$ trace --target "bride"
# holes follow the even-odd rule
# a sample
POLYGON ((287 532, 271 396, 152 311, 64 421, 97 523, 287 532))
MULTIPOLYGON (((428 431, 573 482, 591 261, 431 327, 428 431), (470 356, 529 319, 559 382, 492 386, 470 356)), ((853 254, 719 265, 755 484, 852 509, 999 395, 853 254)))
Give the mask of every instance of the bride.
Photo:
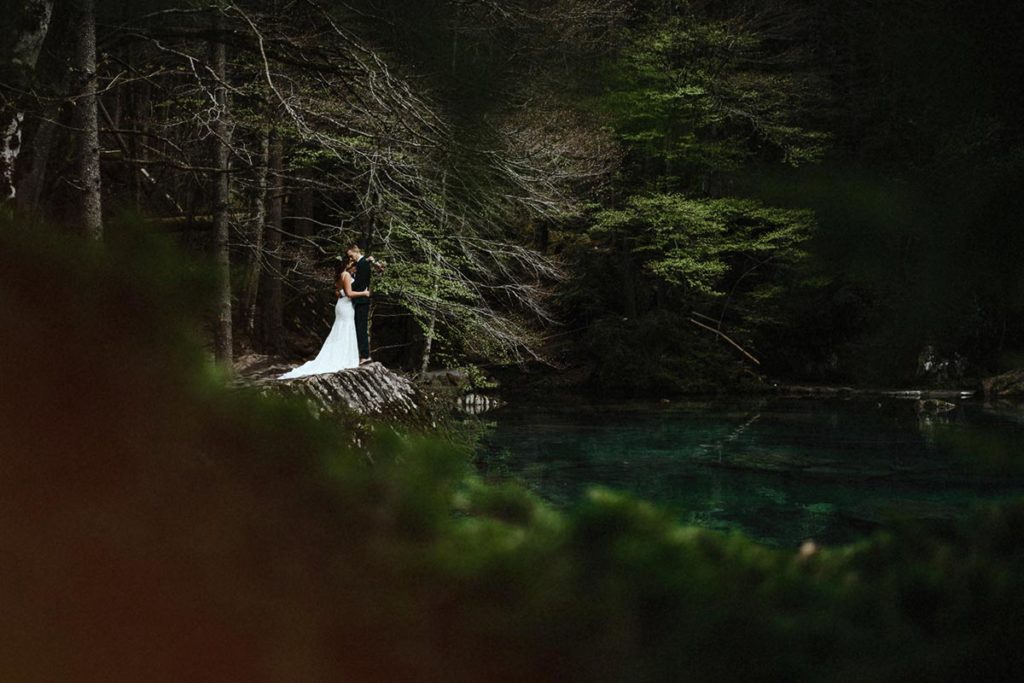
POLYGON ((356 261, 349 256, 340 269, 335 284, 335 292, 337 300, 335 308, 335 322, 318 355, 312 360, 282 375, 278 379, 291 379, 311 375, 336 372, 345 369, 359 367, 359 356, 355 326, 355 315, 352 299, 359 297, 370 296, 370 291, 353 291, 352 286, 356 261))

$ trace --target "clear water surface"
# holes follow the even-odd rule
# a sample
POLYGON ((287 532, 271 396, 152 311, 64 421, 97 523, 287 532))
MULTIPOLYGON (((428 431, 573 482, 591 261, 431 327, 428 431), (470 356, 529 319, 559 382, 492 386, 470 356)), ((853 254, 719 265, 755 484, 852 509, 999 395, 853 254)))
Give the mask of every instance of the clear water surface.
POLYGON ((967 400, 948 412, 934 415, 914 400, 876 399, 771 398, 713 401, 531 404, 506 406, 486 415, 495 425, 481 447, 479 463, 489 479, 517 479, 556 506, 569 506, 595 484, 629 492, 671 508, 683 522, 720 530, 737 529, 765 543, 793 547, 807 539, 829 544, 850 542, 900 518, 932 525, 950 524, 979 502, 1024 496, 1024 470, 1015 459, 1015 443, 1024 444, 1024 413, 1012 410, 1004 413, 967 400))

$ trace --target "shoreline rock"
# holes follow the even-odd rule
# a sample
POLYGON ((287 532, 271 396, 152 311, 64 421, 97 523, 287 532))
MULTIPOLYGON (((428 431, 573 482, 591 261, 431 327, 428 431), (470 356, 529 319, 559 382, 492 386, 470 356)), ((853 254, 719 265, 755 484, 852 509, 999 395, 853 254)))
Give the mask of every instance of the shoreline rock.
POLYGON ((775 393, 786 396, 843 397, 879 397, 922 400, 937 400, 946 401, 956 399, 965 399, 974 397, 977 392, 972 389, 900 389, 856 388, 845 386, 813 385, 778 385, 775 389, 775 393))
POLYGON ((313 375, 287 380, 278 380, 278 376, 293 367, 277 358, 249 354, 236 359, 234 384, 238 387, 250 387, 284 396, 296 396, 306 399, 318 414, 325 412, 347 412, 365 417, 380 418, 407 423, 430 422, 430 412, 426 398, 417 385, 408 378, 376 362, 334 373, 313 375))
POLYGON ((985 400, 1014 397, 1024 397, 1024 369, 1018 369, 983 379, 980 383, 980 388, 985 400))

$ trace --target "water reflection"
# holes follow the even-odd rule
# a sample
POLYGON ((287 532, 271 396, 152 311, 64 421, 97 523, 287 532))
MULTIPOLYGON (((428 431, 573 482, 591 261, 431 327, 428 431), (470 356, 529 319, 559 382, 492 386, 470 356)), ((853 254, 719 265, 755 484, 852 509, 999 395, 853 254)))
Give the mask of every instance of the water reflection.
POLYGON ((496 428, 486 441, 483 460, 485 474, 517 478, 554 503, 568 506, 594 484, 627 490, 671 507, 687 522, 717 529, 738 529, 769 543, 795 546, 808 537, 829 543, 850 541, 898 516, 933 524, 949 523, 976 502, 1024 494, 1024 471, 1015 468, 1010 445, 994 456, 978 452, 992 445, 978 442, 977 435, 1019 443, 1024 424, 1000 418, 976 403, 964 402, 934 410, 912 400, 774 399, 735 402, 631 403, 592 405, 508 406, 492 413, 496 428), (488 460, 501 453, 502 472, 488 471, 488 460))

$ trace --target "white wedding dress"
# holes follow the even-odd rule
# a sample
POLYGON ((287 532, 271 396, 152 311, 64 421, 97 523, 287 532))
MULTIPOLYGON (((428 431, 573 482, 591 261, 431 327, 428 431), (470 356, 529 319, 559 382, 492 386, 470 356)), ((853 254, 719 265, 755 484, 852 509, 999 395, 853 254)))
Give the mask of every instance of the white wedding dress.
POLYGON ((284 380, 318 374, 333 373, 341 370, 358 367, 359 358, 354 319, 354 308, 351 300, 342 293, 335 306, 335 320, 319 354, 312 360, 282 375, 278 379, 284 380))

